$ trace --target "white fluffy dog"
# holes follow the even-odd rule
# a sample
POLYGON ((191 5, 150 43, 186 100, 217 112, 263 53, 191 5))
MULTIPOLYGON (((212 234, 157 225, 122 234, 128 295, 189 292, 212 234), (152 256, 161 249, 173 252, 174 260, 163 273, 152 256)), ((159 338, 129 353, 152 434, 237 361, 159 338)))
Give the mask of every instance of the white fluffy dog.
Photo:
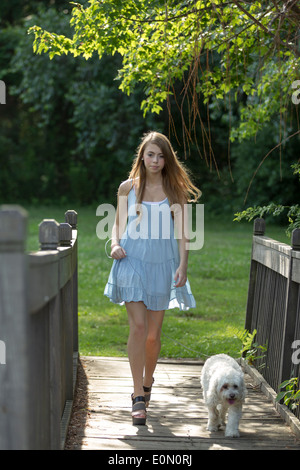
POLYGON ((225 425, 225 419, 226 413, 228 410, 228 417, 225 432, 225 437, 239 437, 239 423, 242 412, 242 407, 246 394, 246 389, 244 381, 244 375, 241 368, 233 358, 225 354, 219 354, 209 358, 204 365, 201 376, 201 381, 205 403, 208 408, 208 424, 207 429, 212 432, 217 431, 220 426, 225 425))

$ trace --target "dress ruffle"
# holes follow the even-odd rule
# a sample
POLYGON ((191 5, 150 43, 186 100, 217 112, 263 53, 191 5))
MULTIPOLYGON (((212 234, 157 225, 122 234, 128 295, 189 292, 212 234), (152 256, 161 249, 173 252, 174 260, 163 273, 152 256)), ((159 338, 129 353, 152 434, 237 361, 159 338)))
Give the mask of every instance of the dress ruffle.
POLYGON ((147 308, 151 310, 165 310, 175 308, 180 308, 180 310, 187 310, 196 306, 195 300, 192 294, 189 281, 182 287, 173 287, 173 281, 176 270, 174 258, 165 263, 146 263, 139 260, 140 259, 126 257, 120 260, 114 260, 112 269, 105 289, 104 294, 110 298, 112 302, 122 305, 126 302, 137 301, 143 301, 147 308))

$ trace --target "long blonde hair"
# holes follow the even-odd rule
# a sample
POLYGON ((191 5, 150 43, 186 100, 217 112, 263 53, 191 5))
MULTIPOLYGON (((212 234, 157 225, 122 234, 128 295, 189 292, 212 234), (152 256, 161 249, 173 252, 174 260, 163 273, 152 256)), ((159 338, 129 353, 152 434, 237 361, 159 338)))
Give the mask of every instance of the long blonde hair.
POLYGON ((138 148, 136 156, 129 174, 129 178, 135 186, 136 194, 136 201, 138 205, 142 203, 146 182, 146 170, 142 159, 147 144, 151 143, 157 145, 160 149, 164 157, 165 164, 162 170, 163 186, 164 191, 169 201, 170 206, 177 203, 182 204, 189 202, 196 202, 202 194, 200 190, 192 183, 188 170, 184 166, 178 159, 168 138, 164 134, 152 131, 143 136, 141 143, 138 148))

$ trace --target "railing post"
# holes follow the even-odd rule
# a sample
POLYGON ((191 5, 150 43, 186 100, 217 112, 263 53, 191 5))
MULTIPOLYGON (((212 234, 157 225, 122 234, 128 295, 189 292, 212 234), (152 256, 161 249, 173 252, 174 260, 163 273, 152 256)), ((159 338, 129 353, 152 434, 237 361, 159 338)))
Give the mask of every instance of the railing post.
POLYGON ((295 328, 297 320, 298 290, 298 284, 292 281, 293 265, 294 262, 293 251, 300 251, 300 229, 298 228, 293 230, 291 241, 292 249, 290 255, 290 264, 289 277, 287 281, 287 290, 284 317, 284 324, 283 339, 280 372, 280 377, 279 384, 285 380, 291 379, 291 373, 293 368, 292 359, 292 355, 293 351, 291 346, 295 338, 295 328))
MULTIPOLYGON (((62 312, 62 321, 65 338, 64 345, 64 352, 63 356, 65 362, 64 366, 65 374, 65 378, 64 387, 66 400, 72 400, 73 396, 73 328, 74 330, 73 321, 73 278, 71 277, 61 290, 62 312)), ((72 226, 66 222, 60 224, 59 228, 60 236, 60 251, 72 245, 72 226)), ((71 252, 67 257, 72 260, 71 252)), ((65 261, 66 257, 62 260, 65 261)))
POLYGON ((54 219, 44 219, 39 225, 39 238, 40 246, 41 250, 56 250, 58 246, 60 240, 59 225, 54 219))
POLYGON ((0 211, 0 291, 1 295, 0 304, 0 338, 6 345, 6 364, 0 364, 0 449, 7 450, 29 449, 31 444, 31 421, 29 401, 29 366, 29 348, 27 298, 27 258, 24 252, 27 222, 27 213, 20 206, 1 206, 0 211))
POLYGON ((264 236, 266 227, 265 220, 262 218, 258 218, 254 220, 253 231, 253 235, 256 236, 264 236))
POLYGON ((59 230, 60 246, 71 246, 72 234, 72 228, 70 224, 68 223, 61 223, 59 226, 59 230))
MULTIPOLYGON (((251 331, 252 327, 253 304, 254 300, 254 295, 256 283, 257 269, 257 263, 253 259, 253 247, 255 242, 253 238, 252 248, 250 270, 249 284, 248 291, 248 295, 246 312, 245 327, 248 331, 251 331)), ((264 236, 266 227, 265 220, 261 218, 254 219, 253 230, 253 237, 258 236, 264 236)))
MULTIPOLYGON (((50 436, 49 448, 52 450, 59 450, 61 438, 60 431, 61 414, 60 411, 61 383, 62 385, 61 376, 61 300, 59 294, 49 303, 49 373, 50 385, 50 401, 49 405, 50 417, 50 436)), ((60 240, 60 225, 53 219, 44 219, 39 225, 39 237, 40 247, 42 251, 48 250, 57 250, 60 240)))
POLYGON ((67 210, 65 214, 65 222, 69 223, 71 225, 72 229, 76 230, 77 228, 77 212, 73 210, 67 210))
POLYGON ((300 251, 300 228, 297 228, 293 230, 291 240, 292 249, 295 251, 300 251))
MULTIPOLYGON (((73 349, 74 353, 78 353, 79 348, 78 333, 78 263, 78 258, 77 241, 73 248, 74 252, 73 257, 76 261, 76 265, 74 270, 73 279, 73 349)), ((70 224, 73 230, 77 230, 77 212, 73 210, 68 210, 65 214, 65 221, 70 224)))

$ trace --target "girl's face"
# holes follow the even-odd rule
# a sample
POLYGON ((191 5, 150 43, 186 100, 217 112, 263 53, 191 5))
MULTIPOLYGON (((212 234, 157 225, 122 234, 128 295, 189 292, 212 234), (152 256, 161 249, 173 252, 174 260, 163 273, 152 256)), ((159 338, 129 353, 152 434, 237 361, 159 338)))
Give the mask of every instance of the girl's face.
POLYGON ((161 172, 165 164, 165 161, 164 156, 161 150, 157 145, 152 143, 148 143, 145 148, 143 156, 144 163, 146 170, 147 171, 151 174, 155 174, 161 172))

